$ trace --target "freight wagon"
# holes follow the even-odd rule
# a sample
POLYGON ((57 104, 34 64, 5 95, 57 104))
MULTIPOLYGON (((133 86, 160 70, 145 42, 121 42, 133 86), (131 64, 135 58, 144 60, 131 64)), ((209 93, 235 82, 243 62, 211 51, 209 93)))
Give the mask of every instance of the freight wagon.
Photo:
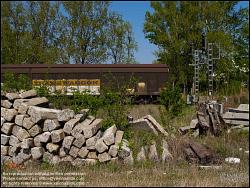
POLYGON ((8 64, 1 64, 1 82, 5 83, 3 75, 6 72, 11 72, 17 74, 25 74, 31 78, 33 86, 38 86, 46 81, 50 86, 51 91, 60 90, 64 90, 66 94, 71 94, 73 90, 78 89, 76 90, 82 91, 87 89, 94 95, 99 95, 101 90, 102 86, 106 84, 110 81, 107 75, 111 75, 118 82, 123 83, 132 77, 136 78, 137 82, 136 86, 133 88, 127 88, 131 90, 131 94, 136 96, 136 101, 149 101, 151 102, 156 100, 160 93, 161 89, 163 89, 168 78, 169 74, 169 66, 162 64, 97 64, 93 65, 67 64, 68 65, 62 64, 49 65, 45 64, 24 64, 20 65, 8 64))

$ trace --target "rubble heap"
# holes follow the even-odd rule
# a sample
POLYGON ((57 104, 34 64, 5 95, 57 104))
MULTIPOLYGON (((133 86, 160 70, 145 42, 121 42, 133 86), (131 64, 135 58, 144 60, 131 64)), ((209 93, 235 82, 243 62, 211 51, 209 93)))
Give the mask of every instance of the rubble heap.
POLYGON ((95 164, 97 161, 102 162, 114 161, 131 162, 131 157, 132 153, 127 142, 123 137, 123 131, 117 130, 116 124, 102 132, 101 129, 102 119, 97 119, 92 116, 88 115, 88 109, 83 110, 77 114, 72 110, 68 109, 61 110, 48 108, 49 102, 47 98, 43 97, 38 97, 35 90, 31 90, 20 93, 8 93, 1 95, 1 163, 10 162, 17 164, 27 163, 33 160, 42 161, 46 161, 51 164, 57 164, 61 162, 68 162, 75 165, 95 164))

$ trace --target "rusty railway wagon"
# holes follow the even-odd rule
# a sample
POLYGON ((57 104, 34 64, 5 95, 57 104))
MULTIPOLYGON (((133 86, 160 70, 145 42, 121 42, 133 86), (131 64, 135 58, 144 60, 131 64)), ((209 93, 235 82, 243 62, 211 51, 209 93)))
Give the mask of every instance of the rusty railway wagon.
POLYGON ((4 83, 4 79, 3 74, 6 72, 11 72, 17 75, 21 74, 25 74, 30 77, 34 86, 38 86, 42 83, 46 81, 51 87, 52 92, 59 89, 64 90, 66 94, 72 94, 73 89, 76 89, 80 91, 87 89, 94 95, 98 95, 102 86, 106 84, 110 81, 107 75, 111 75, 117 81, 122 83, 132 77, 132 76, 137 79, 137 83, 135 87, 131 88, 131 94, 135 96, 135 101, 140 102, 156 102, 161 90, 164 86, 168 78, 169 74, 169 68, 167 65, 159 64, 102 64, 95 65, 63 64, 48 65, 46 64, 24 64, 20 65, 6 64, 1 64, 1 82, 4 83))

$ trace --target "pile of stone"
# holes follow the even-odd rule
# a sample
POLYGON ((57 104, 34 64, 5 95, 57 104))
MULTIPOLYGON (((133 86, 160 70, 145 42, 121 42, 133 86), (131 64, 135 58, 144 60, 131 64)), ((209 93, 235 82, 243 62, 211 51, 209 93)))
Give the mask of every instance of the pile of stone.
POLYGON ((229 131, 233 129, 239 129, 249 131, 249 104, 241 104, 237 107, 239 108, 229 108, 226 110, 228 111, 223 114, 223 118, 227 124, 228 124, 232 127, 229 130, 229 131))
POLYGON ((96 119, 88 114, 88 108, 76 114, 73 110, 67 109, 61 110, 48 108, 49 102, 47 98, 43 97, 38 97, 35 90, 31 90, 20 93, 7 93, 1 96, 1 163, 10 162, 17 164, 29 163, 31 161, 46 161, 52 164, 57 164, 63 162, 71 163, 73 165, 82 165, 95 164, 97 161, 102 162, 114 161, 131 162, 132 153, 127 142, 123 137, 123 131, 119 131, 115 125, 102 132, 101 127, 102 119, 96 119))
POLYGON ((179 132, 183 135, 189 132, 191 132, 194 137, 198 136, 199 135, 207 135, 205 134, 210 133, 215 136, 219 135, 222 130, 223 129, 227 128, 227 126, 222 116, 223 111, 223 107, 222 105, 215 102, 203 102, 205 103, 200 103, 198 107, 198 111, 196 113, 197 118, 192 120, 189 126, 187 126, 179 128, 179 132))

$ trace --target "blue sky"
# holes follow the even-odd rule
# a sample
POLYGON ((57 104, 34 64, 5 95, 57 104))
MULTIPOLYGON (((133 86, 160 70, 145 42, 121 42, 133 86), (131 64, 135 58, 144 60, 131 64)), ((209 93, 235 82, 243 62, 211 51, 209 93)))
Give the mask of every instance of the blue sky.
MULTIPOLYGON (((135 54, 135 57, 138 62, 142 64, 148 64, 152 63, 152 61, 156 59, 156 58, 153 53, 156 49, 157 51, 157 46, 156 46, 152 44, 144 37, 143 28, 143 27, 145 16, 146 11, 153 11, 153 10, 150 6, 150 1, 111 1, 110 5, 110 9, 117 12, 121 14, 126 21, 129 21, 133 28, 134 36, 136 41, 138 45, 138 50, 135 54)), ((249 2, 247 1, 241 1, 238 5, 238 7, 245 7, 249 6, 249 2)))

